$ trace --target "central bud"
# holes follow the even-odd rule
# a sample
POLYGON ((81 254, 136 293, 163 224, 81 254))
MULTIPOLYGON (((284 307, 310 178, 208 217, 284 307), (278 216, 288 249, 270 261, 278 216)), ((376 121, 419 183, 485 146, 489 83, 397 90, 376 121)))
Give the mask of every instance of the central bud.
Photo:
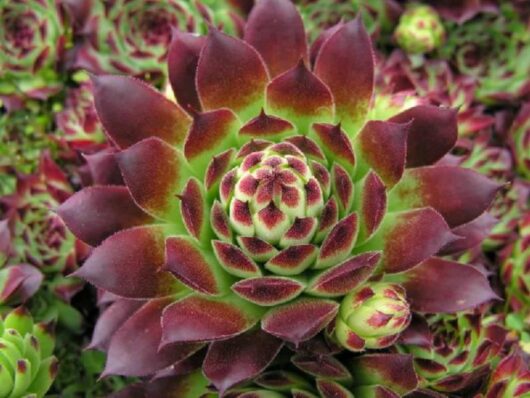
POLYGON ((248 237, 256 237, 270 244, 285 247, 295 244, 309 243, 317 231, 318 217, 323 210, 325 193, 317 176, 329 180, 329 175, 323 166, 316 162, 309 164, 305 155, 293 144, 285 142, 270 145, 260 150, 251 152, 242 156, 240 165, 232 170, 223 178, 220 188, 221 201, 227 208, 231 226, 238 235, 248 237))

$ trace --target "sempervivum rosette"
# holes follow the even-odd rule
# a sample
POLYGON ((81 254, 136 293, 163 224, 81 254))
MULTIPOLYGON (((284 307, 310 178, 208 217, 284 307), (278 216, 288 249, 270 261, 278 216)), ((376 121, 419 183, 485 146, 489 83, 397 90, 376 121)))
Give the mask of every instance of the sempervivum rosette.
MULTIPOLYGON (((207 23, 223 26, 225 30, 233 31, 242 24, 241 17, 234 13, 227 15, 216 15, 207 7, 199 2, 172 0, 137 0, 133 1, 121 0, 105 1, 79 0, 67 2, 67 8, 75 22, 76 32, 80 39, 73 51, 72 67, 85 69, 95 73, 124 73, 142 77, 156 81, 166 74, 164 65, 173 29, 192 32, 204 30, 207 23)), ((225 5, 222 1, 217 3, 225 5)))
POLYGON ((52 0, 13 0, 0 3, 0 18, 2 22, 2 30, 0 30, 0 96, 4 97, 8 103, 13 106, 17 103, 11 101, 26 98, 44 99, 60 89, 59 79, 57 68, 65 42, 65 32, 57 1, 52 0))
POLYGON ((8 306, 24 302, 33 296, 39 288, 42 282, 43 276, 36 268, 28 264, 14 264, 8 263, 13 251, 11 240, 11 233, 6 219, 0 222, 0 312, 6 304, 8 306))
POLYGON ((371 35, 378 35, 382 32, 391 32, 393 26, 397 21, 402 10, 400 5, 394 0, 332 0, 332 2, 325 0, 295 0, 294 3, 298 6, 310 39, 316 39, 322 30, 329 28, 342 21, 347 21, 353 19, 358 13, 362 13, 363 21, 371 35))
POLYGON ((414 320, 412 325, 402 337, 401 342, 397 347, 400 352, 413 354, 414 366, 420 378, 419 386, 445 393, 468 393, 464 396, 472 396, 472 392, 476 392, 502 357, 506 334, 501 316, 495 315, 486 316, 482 314, 461 313, 454 315, 430 316, 425 320, 418 318, 414 320))
POLYGON ((519 225, 519 237, 515 242, 505 248, 502 253, 501 274, 504 283, 508 303, 513 312, 518 313, 524 318, 530 316, 530 215, 530 211, 527 211, 520 220, 519 225))
POLYGON ((84 82, 77 87, 69 89, 66 94, 64 107, 60 112, 56 113, 55 119, 58 130, 60 136, 59 140, 63 141, 69 148, 76 150, 89 150, 99 147, 105 140, 102 126, 97 116, 95 109, 91 82, 84 82))
POLYGON ((525 179, 530 180, 530 103, 525 103, 521 108, 514 121, 510 131, 510 141, 511 147, 516 163, 518 173, 525 179))
POLYGON ((409 54, 420 54, 429 53, 443 44, 445 32, 441 19, 433 8, 427 5, 422 5, 411 3, 401 16, 399 23, 394 33, 395 40, 400 47, 409 54))
POLYGON ((34 323, 30 313, 22 306, 11 311, 4 319, 0 318, 0 398, 31 397, 39 398, 44 397, 56 376, 58 368, 57 359, 52 355, 54 347, 53 327, 49 324, 39 323, 34 323))
MULTIPOLYGON (((169 51, 169 74, 178 104, 173 103, 138 79, 118 76, 94 77, 96 109, 105 129, 120 150, 115 156, 126 186, 94 186, 80 191, 60 206, 59 213, 77 237, 96 247, 77 275, 126 300, 119 300, 102 315, 93 345, 109 349, 105 372, 141 376, 152 374, 190 356, 210 342, 203 372, 221 392, 256 373, 270 362, 285 341, 297 344, 314 336, 334 320, 343 296, 376 278, 396 286, 412 311, 448 312, 473 307, 494 297, 484 275, 472 267, 432 257, 443 248, 448 252, 457 238, 451 229, 472 223, 489 206, 498 186, 470 169, 432 165, 452 147, 456 139, 455 111, 426 106, 415 107, 388 120, 363 123, 373 92, 373 60, 370 40, 358 19, 323 32, 312 71, 305 61, 308 54, 303 24, 294 6, 287 0, 264 0, 257 3, 249 17, 243 42, 213 29, 206 38, 184 33, 177 34, 169 51), (218 361, 228 355, 234 360, 218 361)), ((385 324, 374 305, 374 329, 385 324)), ((362 345, 347 344, 349 349, 362 350, 362 345)))
POLYGON ((484 106, 476 103, 474 96, 478 83, 471 76, 460 74, 455 74, 447 61, 439 60, 425 60, 421 67, 414 65, 409 58, 400 50, 396 50, 383 62, 381 62, 378 76, 381 81, 377 86, 388 87, 393 87, 397 92, 413 90, 427 103, 449 107, 458 108, 458 132, 459 138, 474 138, 478 133, 494 124, 495 118, 490 115, 486 114, 484 106))
POLYGON ((530 67, 530 48, 528 44, 530 39, 529 28, 510 2, 504 2, 499 12, 494 15, 483 15, 462 25, 450 25, 447 30, 448 34, 445 46, 441 47, 439 53, 442 58, 451 59, 461 73, 476 77, 478 85, 475 96, 478 101, 488 104, 492 104, 517 101, 528 94, 529 87, 527 77, 530 67))
MULTIPOLYGON (((18 280, 18 290, 23 290, 20 298, 14 291, 9 295, 20 301, 25 301, 36 292, 43 279, 41 273, 45 274, 44 287, 33 299, 29 306, 36 316, 48 319, 57 317, 74 328, 80 322, 79 315, 67 304, 73 295, 82 288, 84 282, 77 278, 68 278, 64 276, 75 270, 86 254, 87 246, 81 242, 67 229, 62 220, 54 211, 62 202, 72 194, 72 189, 63 173, 46 152, 42 157, 37 172, 29 175, 18 175, 16 193, 0 197, 0 209, 3 215, 2 225, 5 229, 6 252, 5 267, 0 273, 12 273, 17 269, 24 271, 25 279, 20 276, 10 283, 8 278, 4 289, 8 292, 15 288, 14 281, 18 280), (69 318, 71 314, 75 319, 69 318), (76 325, 70 323, 75 321, 76 325)), ((0 303, 5 298, 0 296, 0 303)))

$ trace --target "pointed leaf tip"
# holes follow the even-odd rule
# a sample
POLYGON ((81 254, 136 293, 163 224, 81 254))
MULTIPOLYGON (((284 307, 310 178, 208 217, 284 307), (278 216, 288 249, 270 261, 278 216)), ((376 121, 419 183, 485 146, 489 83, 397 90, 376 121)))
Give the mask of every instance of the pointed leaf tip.
POLYGON ((177 145, 183 142, 187 131, 191 123, 189 116, 178 106, 170 101, 154 89, 139 79, 129 77, 113 75, 102 75, 93 78, 94 88, 94 100, 97 113, 106 131, 115 143, 122 148, 126 148, 143 139, 151 137, 158 137, 171 144, 177 145))
POLYGON ((293 3, 286 0, 260 0, 253 8, 245 27, 245 41, 251 45, 260 53, 268 67, 271 77, 274 77, 293 67, 300 58, 307 59, 307 49, 306 36, 302 19, 293 3))

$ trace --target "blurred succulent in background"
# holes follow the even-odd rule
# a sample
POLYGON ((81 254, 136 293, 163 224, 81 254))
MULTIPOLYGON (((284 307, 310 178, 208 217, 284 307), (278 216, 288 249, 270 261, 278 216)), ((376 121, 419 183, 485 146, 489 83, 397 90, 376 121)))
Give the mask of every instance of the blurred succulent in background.
POLYGON ((7 314, 4 319, 0 319, 0 397, 4 398, 23 397, 44 397, 56 376, 58 364, 57 359, 53 356, 54 344, 53 328, 51 324, 39 323, 34 324, 31 314, 22 307, 18 307, 7 314))
POLYGON ((210 1, 212 9, 199 2, 174 0, 137 0, 133 1, 121 0, 103 1, 91 0, 66 1, 66 8, 74 22, 74 31, 78 39, 71 55, 70 68, 83 69, 95 73, 123 73, 140 77, 160 84, 167 73, 165 66, 167 51, 174 29, 192 32, 204 32, 208 23, 228 31, 233 32, 240 30, 243 23, 241 18, 237 13, 227 10, 227 4, 223 1, 210 1))
MULTIPOLYGON (((119 149, 113 155, 126 185, 95 185, 74 194, 57 211, 76 236, 96 248, 76 275, 119 297, 99 318, 92 345, 109 352, 104 375, 150 376, 209 347, 204 362, 204 374, 220 392, 256 375, 272 361, 286 341, 296 345, 315 336, 334 320, 341 300, 350 291, 370 284, 372 278, 391 285, 402 308, 401 326, 407 323, 406 310, 436 313, 469 309, 495 297, 484 274, 470 266, 435 257, 441 249, 450 254, 459 226, 473 223, 488 208, 499 186, 476 172, 459 167, 432 166, 453 147, 457 137, 455 110, 419 105, 383 121, 364 121, 372 105, 374 75, 373 52, 369 37, 358 19, 330 28, 312 49, 316 61, 313 70, 306 64, 308 49, 303 23, 293 4, 286 0, 262 0, 251 10, 243 41, 211 28, 207 38, 180 32, 175 35, 168 54, 170 80, 178 103, 174 103, 138 79, 121 76, 94 76, 96 110, 106 132, 119 149), (236 348, 241 355, 230 361, 223 360, 236 348), (242 360, 250 352, 251 361, 242 360)), ((387 304, 376 300, 375 319, 387 304)), ((399 334, 397 322, 392 334, 399 334)))
POLYGON ((55 138, 65 143, 71 150, 88 151, 92 152, 102 144, 105 140, 102 126, 97 116, 95 109, 91 81, 81 83, 78 87, 74 87, 67 90, 63 109, 55 115, 55 120, 59 137, 55 138))
POLYGON ((494 369, 483 394, 478 395, 476 398, 522 398, 527 397, 530 393, 530 371, 526 360, 520 350, 513 350, 510 354, 503 358, 494 369))
POLYGON ((8 108, 18 108, 27 97, 42 100, 59 91, 61 87, 61 80, 58 70, 66 42, 65 29, 58 2, 54 0, 15 0, 0 2, 0 18, 2 25, 0 32, 0 96, 8 108))
POLYGON ((503 326, 503 318, 499 315, 483 315, 479 313, 459 313, 454 315, 445 315, 429 316, 426 321, 419 318, 414 319, 411 326, 401 338, 401 344, 397 345, 399 352, 412 354, 414 361, 414 366, 420 378, 420 386, 449 394, 460 393, 467 393, 469 397, 487 379, 502 357, 506 335, 506 331, 503 326))
POLYGON ((530 181, 530 103, 525 103, 520 109, 512 125, 511 130, 509 133, 510 139, 510 144, 516 164, 517 171, 522 177, 528 181, 530 181))
POLYGON ((439 57, 452 60, 460 73, 475 77, 478 84, 475 96, 477 100, 487 104, 516 101, 528 93, 530 89, 527 77, 530 72, 530 27, 521 18, 517 12, 509 2, 505 2, 498 13, 481 15, 480 17, 461 25, 451 24, 447 26, 448 35, 446 45, 440 48, 439 57))
POLYGON ((426 60, 419 66, 413 65, 409 57, 405 56, 402 51, 394 51, 390 56, 379 64, 377 84, 383 89, 392 89, 395 94, 412 91, 426 103, 454 108, 458 108, 458 132, 459 138, 467 138, 472 139, 495 123, 495 118, 487 113, 484 105, 475 103, 474 96, 477 86, 476 80, 472 77, 455 73, 447 61, 439 60, 426 60))
POLYGON ((526 213, 521 216, 519 223, 519 236, 517 240, 505 248, 501 253, 501 277, 505 287, 506 305, 513 313, 508 316, 508 325, 526 338, 521 339, 526 346, 526 350, 530 351, 530 341, 529 337, 530 329, 528 322, 530 318, 530 210, 527 209, 526 213))
POLYGON ((72 189, 63 173, 50 157, 48 153, 44 153, 41 158, 38 170, 32 174, 18 176, 15 193, 0 197, 0 209, 6 225, 9 245, 9 253, 6 260, 7 265, 25 264, 36 268, 45 274, 43 291, 34 297, 29 305, 34 316, 40 319, 54 319, 58 317, 61 323, 75 329, 79 329, 82 317, 68 303, 72 297, 83 285, 81 280, 74 278, 67 279, 66 275, 74 271, 87 252, 86 246, 75 238, 66 228, 62 220, 54 211, 60 204, 72 194, 72 189))
POLYGON ((400 17, 399 23, 394 32, 394 37, 398 45, 408 54, 423 54, 428 53, 439 47, 443 44, 445 36, 445 31, 441 20, 436 11, 432 7, 415 3, 411 3, 400 17))
POLYGON ((8 112, 3 107, 0 111, 0 195, 11 193, 15 190, 17 173, 32 173, 36 170, 42 151, 47 150, 55 154, 57 147, 49 133, 52 128, 52 109, 48 109, 50 105, 35 101, 26 101, 24 109, 8 112))
POLYGON ((342 21, 345 22, 353 19, 359 14, 362 18, 364 24, 371 35, 376 36, 382 40, 387 37, 380 34, 383 32, 387 33, 391 32, 398 19, 401 12, 401 6, 394 0, 375 0, 370 1, 364 0, 322 0, 295 0, 294 3, 298 6, 305 25, 309 41, 312 42, 317 38, 321 31, 329 28, 342 21))
POLYGON ((437 10, 443 18, 461 24, 469 20, 482 13, 498 13, 498 0, 476 0, 472 1, 462 0, 428 0, 426 1, 437 10))

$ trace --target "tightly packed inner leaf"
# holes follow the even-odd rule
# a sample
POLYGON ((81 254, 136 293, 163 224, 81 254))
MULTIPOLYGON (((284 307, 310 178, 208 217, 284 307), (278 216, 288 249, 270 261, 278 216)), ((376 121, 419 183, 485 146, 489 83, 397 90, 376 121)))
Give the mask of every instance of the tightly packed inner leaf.
POLYGON ((376 281, 392 282, 407 311, 448 312, 471 308, 494 297, 485 276, 476 268, 432 257, 458 238, 453 229, 476 219, 486 210, 499 187, 482 175, 457 167, 435 165, 456 142, 456 112, 431 106, 416 106, 385 121, 365 121, 373 102, 373 56, 369 37, 359 19, 335 26, 316 41, 309 56, 303 25, 295 7, 288 0, 262 0, 252 9, 242 41, 212 28, 206 38, 177 32, 169 49, 169 75, 178 105, 139 80, 121 76, 94 76, 96 110, 107 133, 119 149, 115 157, 126 186, 96 186, 80 191, 57 210, 77 237, 96 247, 77 275, 120 297, 111 308, 123 308, 128 299, 143 299, 145 304, 125 311, 119 326, 109 315, 95 338, 109 348, 106 372, 146 377, 193 354, 207 342, 209 347, 203 370, 221 392, 254 375, 269 364, 285 341, 297 344, 315 336, 335 319, 342 297, 359 287, 370 286, 376 281), (231 383, 227 375, 232 369, 214 360, 232 348, 237 338, 242 349, 252 353, 252 360, 231 383), (141 347, 140 354, 131 353, 130 347, 141 347))

